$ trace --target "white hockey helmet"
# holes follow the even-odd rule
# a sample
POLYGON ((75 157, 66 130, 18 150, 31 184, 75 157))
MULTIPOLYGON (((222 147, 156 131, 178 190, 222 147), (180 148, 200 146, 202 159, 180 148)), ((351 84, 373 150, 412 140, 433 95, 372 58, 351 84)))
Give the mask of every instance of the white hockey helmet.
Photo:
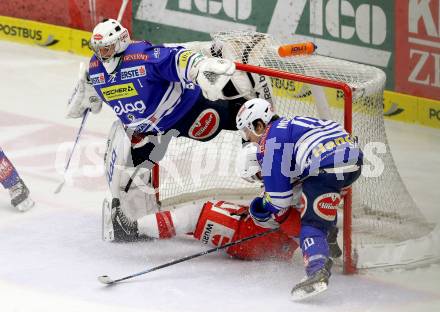
POLYGON ((119 62, 120 56, 118 55, 125 51, 131 42, 128 30, 122 26, 119 22, 113 19, 107 19, 96 25, 93 31, 90 43, 91 48, 94 52, 97 58, 102 62, 108 73, 112 73, 116 68, 119 62))
POLYGON ((254 121, 261 119, 264 124, 267 125, 275 114, 273 108, 272 104, 267 101, 263 99, 258 98, 254 98, 244 103, 237 114, 236 119, 236 124, 237 128, 240 132, 244 140, 249 140, 246 129, 247 129, 255 133, 254 121))
POLYGON ((237 172, 240 177, 245 180, 252 183, 256 181, 261 181, 261 176, 259 173, 261 172, 261 168, 258 162, 257 158, 258 144, 254 143, 249 143, 242 147, 242 148, 239 152, 237 158, 237 172))

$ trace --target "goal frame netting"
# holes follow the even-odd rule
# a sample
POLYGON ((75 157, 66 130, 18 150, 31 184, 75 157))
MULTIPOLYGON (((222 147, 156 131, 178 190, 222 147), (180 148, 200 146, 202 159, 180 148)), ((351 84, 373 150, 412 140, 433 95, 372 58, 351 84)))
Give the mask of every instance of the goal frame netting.
MULTIPOLYGON (((385 169, 384 173, 376 179, 361 177, 343 198, 340 214, 343 220, 338 220, 338 224, 342 225, 342 237, 343 251, 342 264, 344 273, 351 274, 363 269, 397 266, 422 262, 440 258, 440 251, 434 253, 430 247, 440 240, 440 228, 433 232, 432 224, 427 222, 407 190, 399 174, 389 149, 383 117, 383 94, 385 86, 385 73, 379 69, 369 66, 317 55, 294 57, 281 59, 274 48, 280 43, 267 34, 244 32, 222 32, 213 34, 213 41, 207 44, 198 42, 187 43, 188 48, 210 55, 218 42, 224 51, 234 52, 221 56, 230 59, 236 63, 237 72, 249 75, 254 74, 268 78, 269 83, 289 81, 299 85, 299 94, 294 94, 294 98, 285 97, 283 93, 274 95, 279 97, 274 103, 277 113, 280 107, 294 110, 278 114, 290 118, 290 114, 336 120, 342 124, 347 132, 363 139, 363 143, 378 142, 387 147, 387 154, 383 158, 385 169), (336 93, 337 103, 327 103, 328 89, 336 93), (320 106, 320 102, 325 102, 330 117, 326 117, 325 110, 320 106), (315 104, 313 113, 309 110, 315 104), (392 192, 386 189, 392 185, 392 192)), ((153 183, 158 201, 162 202, 165 209, 187 202, 205 199, 238 199, 247 200, 253 196, 255 189, 251 189, 234 173, 219 184, 211 183, 214 177, 207 177, 207 183, 200 187, 191 183, 175 187, 165 168, 167 161, 175 162, 182 170, 184 177, 192 174, 192 167, 188 163, 199 156, 201 148, 194 140, 177 139, 170 154, 170 147, 165 156, 170 155, 161 166, 155 166, 153 170, 153 183), (182 156, 182 150, 192 150, 182 156)), ((223 139, 213 139, 212 157, 217 149, 218 157, 224 156, 223 149, 231 150, 231 155, 235 155, 233 149, 239 149, 239 142, 226 140, 227 133, 223 139)), ((214 172, 221 178, 224 172, 214 172)))

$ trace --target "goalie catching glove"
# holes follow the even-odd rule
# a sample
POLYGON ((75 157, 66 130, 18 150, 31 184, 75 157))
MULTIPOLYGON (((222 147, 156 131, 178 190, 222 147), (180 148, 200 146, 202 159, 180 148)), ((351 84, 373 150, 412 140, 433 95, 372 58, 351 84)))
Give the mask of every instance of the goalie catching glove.
POLYGON ((224 98, 222 91, 225 86, 231 78, 232 75, 235 71, 235 64, 230 60, 211 57, 206 57, 201 54, 196 55, 189 73, 189 78, 198 85, 199 85, 205 98, 212 101, 224 98))
POLYGON ((84 66, 81 66, 78 79, 73 90, 68 102, 66 118, 79 118, 83 116, 85 111, 89 108, 94 114, 99 113, 102 107, 102 101, 96 92, 90 81, 87 70, 85 70, 84 66))

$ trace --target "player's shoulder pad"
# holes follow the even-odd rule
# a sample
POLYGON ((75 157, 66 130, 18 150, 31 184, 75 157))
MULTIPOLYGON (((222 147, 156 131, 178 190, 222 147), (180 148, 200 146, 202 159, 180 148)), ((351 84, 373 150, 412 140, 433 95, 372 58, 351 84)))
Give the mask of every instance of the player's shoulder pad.
POLYGON ((89 71, 92 70, 97 69, 99 67, 100 63, 100 62, 96 56, 94 55, 93 55, 90 60, 89 63, 89 71))
POLYGON ((153 64, 160 63, 168 58, 170 54, 174 53, 182 47, 166 47, 162 45, 153 45, 146 41, 139 41, 131 44, 127 49, 124 54, 124 61, 129 61, 138 59, 142 59, 143 62, 153 64))

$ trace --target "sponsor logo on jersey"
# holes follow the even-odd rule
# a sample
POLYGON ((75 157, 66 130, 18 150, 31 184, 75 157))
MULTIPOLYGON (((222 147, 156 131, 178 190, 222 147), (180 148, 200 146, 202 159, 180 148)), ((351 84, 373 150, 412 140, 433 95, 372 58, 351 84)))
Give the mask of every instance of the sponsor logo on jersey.
POLYGON ((137 112, 141 114, 145 112, 146 108, 146 107, 145 103, 141 100, 140 100, 133 103, 127 103, 123 104, 120 100, 113 108, 114 112, 119 116, 125 114, 137 112))
POLYGON ((205 228, 205 231, 203 233, 202 242, 205 244, 207 244, 209 241, 212 231, 212 229, 214 225, 212 223, 208 223, 205 228))
POLYGON ((160 58, 160 48, 154 48, 153 52, 154 50, 153 54, 155 58, 160 58))
POLYGON ((351 135, 347 135, 343 137, 342 136, 331 140, 323 144, 324 143, 320 143, 312 150, 314 157, 319 157, 324 153, 328 151, 331 151, 337 147, 337 146, 345 144, 349 144, 351 147, 355 147, 357 145, 358 139, 357 137, 352 137, 351 135))
POLYGON ((336 219, 337 209, 341 201, 341 197, 339 193, 328 193, 321 195, 316 198, 313 203, 313 207, 314 211, 318 216, 327 221, 333 221, 336 219))
POLYGON ((141 60, 146 61, 148 59, 148 55, 143 53, 136 53, 134 54, 130 54, 123 56, 123 61, 136 61, 141 60))
POLYGON ((201 238, 202 243, 206 244, 210 243, 216 246, 220 246, 230 242, 235 232, 234 230, 222 224, 215 222, 207 222, 204 228, 201 238))
POLYGON ((193 124, 190 128, 188 133, 191 138, 200 140, 208 138, 214 134, 217 130, 219 126, 220 118, 219 113, 215 110, 210 108, 203 111, 197 118, 193 124))
POLYGON ((89 69, 96 68, 100 65, 99 64, 98 60, 94 60, 96 61, 90 61, 89 65, 89 69))
POLYGON ((97 73, 99 74, 90 75, 90 79, 92 83, 94 86, 97 85, 105 84, 105 77, 104 73, 97 73))
POLYGON ((193 55, 193 52, 189 50, 182 52, 179 57, 179 66, 182 68, 186 68, 190 56, 193 55))
POLYGON ((129 83, 125 84, 121 84, 113 86, 102 88, 101 89, 102 94, 105 100, 108 101, 136 96, 138 93, 133 84, 134 83, 129 83))
POLYGON ((142 77, 146 76, 146 69, 144 65, 140 66, 132 67, 122 69, 121 72, 121 80, 125 80, 142 77))

